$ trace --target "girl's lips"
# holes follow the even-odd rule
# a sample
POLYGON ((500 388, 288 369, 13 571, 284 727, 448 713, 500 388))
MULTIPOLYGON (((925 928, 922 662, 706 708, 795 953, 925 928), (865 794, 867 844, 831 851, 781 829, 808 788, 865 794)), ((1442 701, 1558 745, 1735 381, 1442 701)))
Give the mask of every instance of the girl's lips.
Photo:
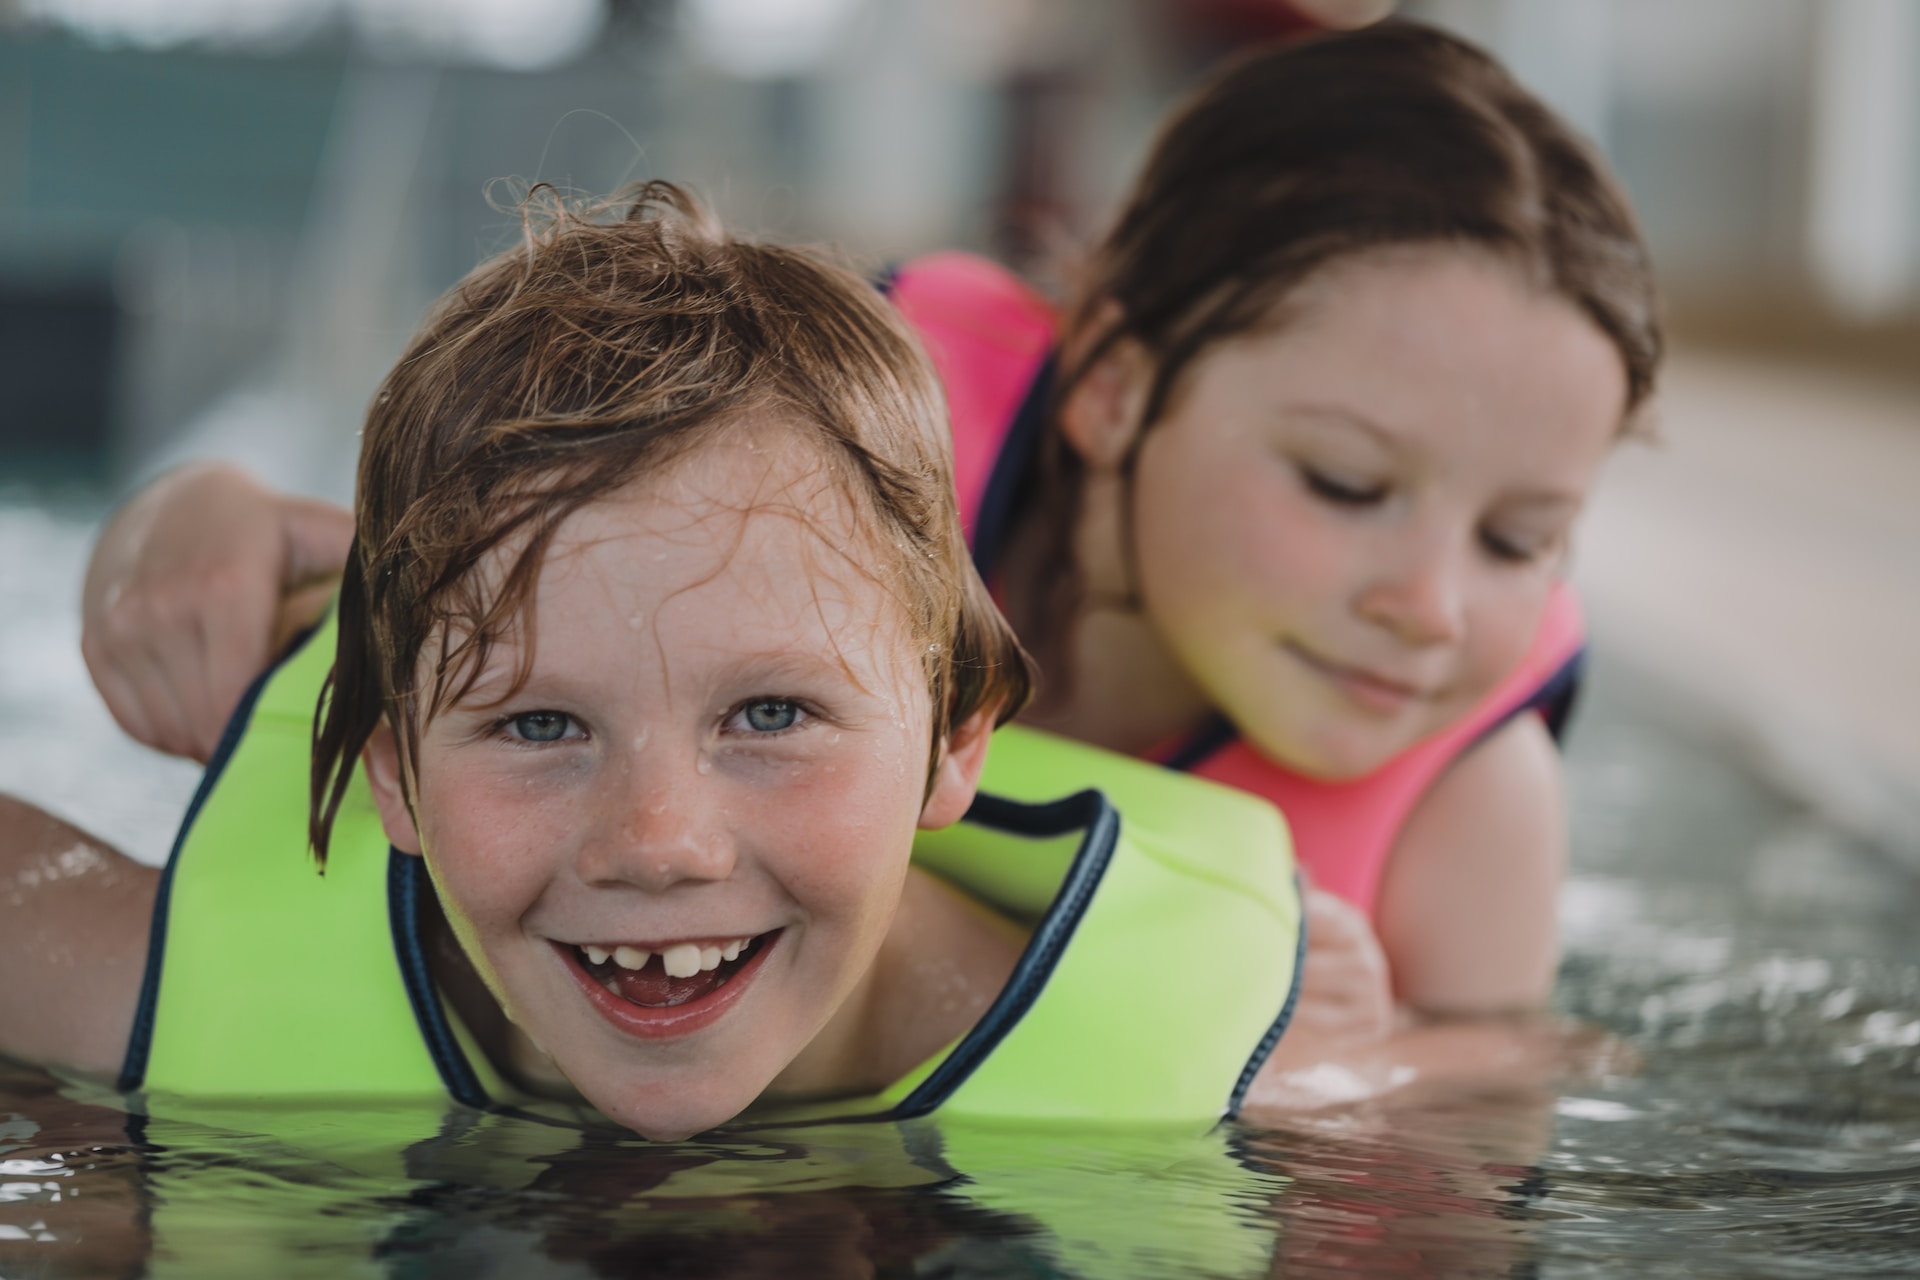
POLYGON ((1428 696, 1425 690, 1418 686, 1323 658, 1293 641, 1286 641, 1282 647, 1312 670, 1333 684, 1350 699, 1365 709, 1383 713, 1401 710, 1410 703, 1428 696))
POLYGON ((695 1033, 719 1019, 740 999, 783 934, 779 929, 756 938, 752 951, 726 979, 709 992, 678 1004, 653 1006, 638 1004, 610 991, 582 965, 580 952, 572 945, 556 942, 551 943, 580 987, 588 1003, 616 1029, 640 1039, 666 1039, 695 1033))

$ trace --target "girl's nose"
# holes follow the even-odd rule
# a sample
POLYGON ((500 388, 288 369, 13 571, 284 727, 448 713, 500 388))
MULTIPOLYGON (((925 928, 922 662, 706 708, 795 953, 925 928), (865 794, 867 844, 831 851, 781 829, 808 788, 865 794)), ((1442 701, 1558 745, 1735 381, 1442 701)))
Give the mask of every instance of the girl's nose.
POLYGON ((1404 555, 1386 571, 1378 573, 1361 591, 1357 604, 1361 617, 1392 632, 1403 644, 1424 647, 1458 643, 1465 634, 1465 573, 1454 550, 1441 537, 1410 538, 1404 555))
POLYGON ((579 875, 588 884, 605 887, 628 886, 661 893, 678 885, 727 880, 736 863, 735 846, 710 774, 690 761, 685 769, 662 767, 666 762, 655 759, 627 786, 607 810, 600 836, 582 850, 578 862, 579 875))

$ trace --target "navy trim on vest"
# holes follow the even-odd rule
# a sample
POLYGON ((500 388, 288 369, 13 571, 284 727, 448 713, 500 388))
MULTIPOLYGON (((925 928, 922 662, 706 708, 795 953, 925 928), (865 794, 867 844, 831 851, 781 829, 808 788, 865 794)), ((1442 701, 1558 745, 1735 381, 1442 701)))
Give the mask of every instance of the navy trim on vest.
POLYGON ((1587 651, 1584 646, 1574 654, 1537 690, 1527 707, 1540 713, 1550 734, 1557 744, 1562 742, 1568 724, 1577 706, 1584 679, 1587 651))
POLYGON ((1042 363, 1017 410, 994 461, 974 520, 972 553, 976 569, 984 580, 990 583, 1017 505, 1029 486, 1032 468, 1039 448, 1057 373, 1057 358, 1050 354, 1042 363))
POLYGON ((1258 1044, 1243 1069, 1229 1098, 1225 1113, 1227 1120, 1236 1119, 1251 1084, 1272 1053, 1294 1016, 1300 995, 1308 946, 1308 926, 1305 914, 1304 900, 1305 886, 1297 869, 1294 878, 1296 893, 1302 896, 1301 911, 1290 990, 1276 1018, 1258 1044))
POLYGON ((1096 790, 1086 790, 1050 803, 1035 806, 980 792, 965 817, 966 822, 1025 836, 1049 838, 1084 829, 1084 836, 1059 891, 1030 938, 1005 986, 981 1018, 944 1060, 885 1118, 901 1120, 927 1115, 945 1102, 1018 1024, 1040 995, 1078 926, 1108 866, 1120 832, 1120 815, 1106 797, 1096 790))
POLYGON ((1527 695, 1490 723, 1469 743, 1462 747, 1461 755, 1489 738, 1522 714, 1532 712, 1539 714, 1556 746, 1561 745, 1565 729, 1577 702, 1585 667, 1586 651, 1584 645, 1567 659, 1527 695))
POLYGON ((1187 772, 1197 767, 1234 741, 1239 736, 1236 726, 1225 716, 1216 712, 1184 742, 1159 763, 1164 767, 1178 772, 1187 772))
POLYGON ((293 655, 302 649, 317 628, 309 628, 293 640, 282 654, 248 686, 228 720, 181 822, 157 887, 150 932, 148 952, 129 1042, 115 1088, 130 1093, 142 1087, 149 1059, 164 959, 172 882, 183 849, 195 821, 243 737, 257 703, 268 682, 293 655))
POLYGON ((420 928, 422 908, 431 891, 422 858, 410 856, 390 847, 387 881, 390 927, 401 978, 425 1045, 449 1095, 460 1105, 486 1110, 492 1103, 448 1022, 433 981, 420 928))

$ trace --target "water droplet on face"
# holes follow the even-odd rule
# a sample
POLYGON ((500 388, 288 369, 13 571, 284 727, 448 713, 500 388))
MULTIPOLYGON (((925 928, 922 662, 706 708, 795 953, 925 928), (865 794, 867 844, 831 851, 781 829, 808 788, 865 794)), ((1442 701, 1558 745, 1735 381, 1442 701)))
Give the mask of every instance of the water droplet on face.
POLYGON ((712 763, 709 757, 702 755, 696 759, 696 771, 702 775, 706 775, 710 773, 712 768, 712 763))
POLYGON ((648 744, 650 735, 648 730, 643 728, 632 739, 632 750, 636 752, 643 751, 648 744))

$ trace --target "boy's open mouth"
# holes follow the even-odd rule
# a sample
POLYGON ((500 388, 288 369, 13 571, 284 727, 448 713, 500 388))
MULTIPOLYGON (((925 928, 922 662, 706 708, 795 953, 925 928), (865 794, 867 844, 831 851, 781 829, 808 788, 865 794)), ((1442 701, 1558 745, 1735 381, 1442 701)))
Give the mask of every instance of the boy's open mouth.
POLYGON ((655 950, 629 943, 582 944, 568 948, 586 974, 612 995, 643 1008, 671 1008, 704 998, 723 986, 742 969, 778 934, 777 930, 761 935, 676 942, 655 950))

